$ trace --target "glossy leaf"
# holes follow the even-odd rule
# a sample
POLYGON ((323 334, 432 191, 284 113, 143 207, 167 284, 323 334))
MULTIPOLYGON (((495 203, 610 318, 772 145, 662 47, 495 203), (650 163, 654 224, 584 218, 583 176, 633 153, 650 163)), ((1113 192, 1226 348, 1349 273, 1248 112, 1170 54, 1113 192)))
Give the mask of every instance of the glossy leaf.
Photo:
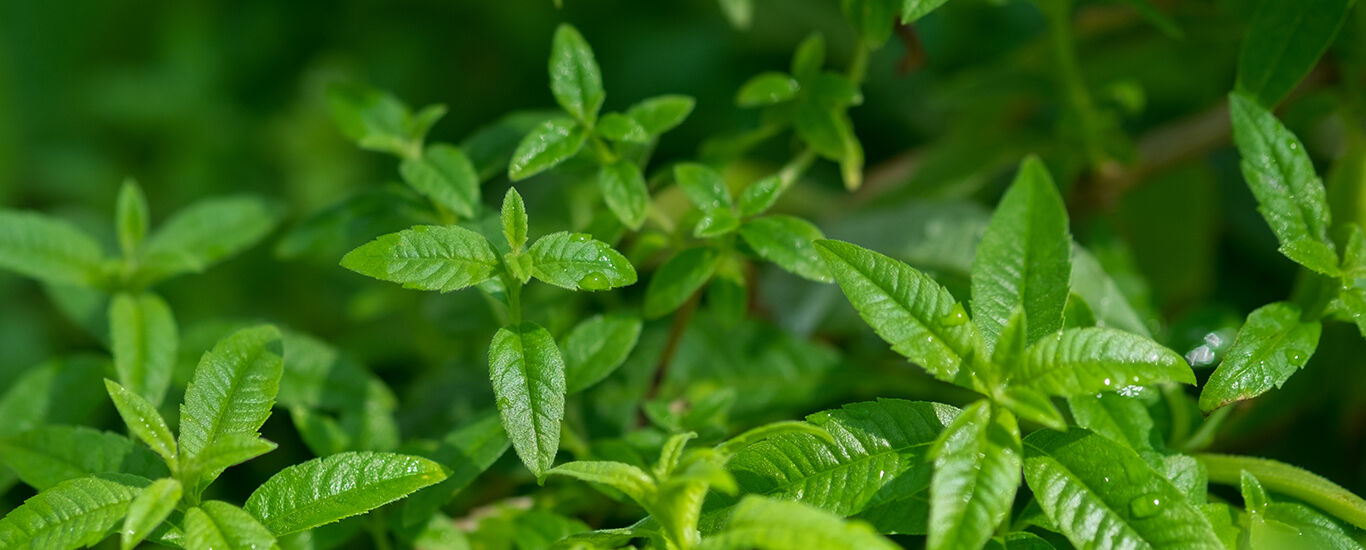
POLYGON ((401 283, 406 288, 447 292, 478 284, 490 278, 498 265, 498 259, 492 247, 483 236, 471 230, 456 226, 416 226, 406 230, 382 236, 348 253, 341 261, 342 266, 363 275, 387 281, 401 283))
POLYGON ((1079 395, 1068 398, 1068 404, 1077 425, 1126 446, 1138 452, 1155 450, 1151 438, 1154 427, 1154 422, 1146 408, 1139 399, 1109 392, 1092 395, 1079 395))
POLYGON ((225 502, 210 500, 186 511, 184 522, 184 547, 188 550, 267 550, 278 548, 274 535, 254 517, 243 509, 225 502))
POLYGON ((167 475, 167 469, 156 455, 125 436, 84 427, 52 425, 41 427, 8 437, 0 440, 0 459, 25 483, 40 491, 45 490, 67 480, 103 473, 126 473, 152 478, 167 475))
POLYGON ((977 248, 972 270, 972 317, 989 349, 994 347, 998 336, 1015 309, 1022 306, 1028 321, 1027 344, 1061 329, 1071 273, 1071 243, 1065 206, 1047 169, 1039 159, 1031 157, 1024 161, 1014 181, 1001 200, 977 248))
POLYGON ((773 262, 788 271, 814 281, 829 282, 834 281, 812 242, 825 238, 816 226, 802 219, 790 216, 772 215, 748 221, 739 228, 740 235, 751 248, 763 258, 773 262))
POLYGON ((251 196, 228 196, 201 200, 180 210, 160 225, 147 240, 143 249, 141 276, 153 281, 186 272, 199 272, 254 245, 273 230, 278 220, 278 210, 262 199, 251 196))
POLYGON ((692 111, 696 101, 692 97, 681 95, 662 95, 643 100, 634 105, 627 111, 627 115, 636 120, 646 131, 650 136, 657 136, 676 127, 684 121, 692 111))
POLYGON ((824 240, 815 243, 835 279, 863 319, 897 352, 923 367, 936 378, 947 381, 954 381, 964 359, 971 351, 978 336, 976 328, 950 293, 931 278, 899 261, 855 245, 838 241, 824 240))
POLYGON ((0 210, 0 267, 51 284, 91 285, 99 278, 103 253, 99 244, 80 229, 65 221, 34 213, 6 210, 0 210))
POLYGON ((439 206, 465 218, 472 218, 479 207, 480 195, 480 181, 473 164, 461 149, 447 144, 435 144, 427 148, 419 158, 407 158, 400 165, 400 172, 404 182, 439 206))
POLYGON ((1354 2, 1350 0, 1268 0, 1257 4, 1239 53, 1237 75, 1237 89, 1255 98, 1264 106, 1273 107, 1289 94, 1310 71, 1334 39, 1354 2))
POLYGON ((208 474, 214 476, 224 469, 247 461, 267 453, 277 448, 277 444, 258 437, 242 434, 223 436, 215 440, 190 462, 181 467, 186 479, 198 479, 199 475, 208 474))
POLYGON ((539 238, 527 251, 533 262, 532 275, 539 280, 553 285, 572 290, 600 291, 634 284, 638 278, 635 269, 627 259, 609 245, 582 233, 558 232, 539 238))
POLYGON ((60 550, 92 545, 106 537, 114 526, 124 517, 129 505, 149 482, 143 478, 119 474, 99 474, 65 481, 32 497, 0 519, 0 548, 38 548, 60 550))
POLYGON ((608 139, 615 141, 637 143, 645 143, 649 141, 650 135, 639 121, 629 116, 618 113, 608 113, 599 120, 595 129, 599 134, 608 139))
POLYGON ((563 464, 547 471, 547 475, 559 475, 573 478, 588 482, 601 484, 616 489, 643 506, 649 506, 654 500, 656 491, 655 482, 648 473, 634 466, 620 462, 604 461, 576 461, 563 464))
POLYGON ((794 98, 800 88, 798 81, 791 76, 780 72, 766 72, 755 76, 742 85, 736 96, 736 104, 741 107, 752 107, 775 104, 788 101, 794 98))
POLYGON ((180 500, 182 492, 181 484, 177 480, 170 478, 164 478, 155 481, 141 490, 140 494, 129 504, 120 534, 120 546, 122 550, 129 550, 136 546, 157 528, 174 511, 180 500))
POLYGON ((193 460, 221 438, 232 436, 257 436, 260 428, 271 414, 282 373, 282 350, 279 330, 271 326, 259 326, 240 330, 218 342, 211 351, 204 354, 187 389, 181 410, 179 448, 182 459, 193 460))
POLYGON ((647 319, 663 316, 679 308, 703 285, 710 279, 715 270, 721 256, 711 247, 697 247, 682 251, 665 262, 655 273, 647 286, 643 311, 647 319))
POLYGON ((946 0, 905 0, 902 5, 900 16, 901 24, 909 24, 914 22, 933 11, 948 1, 946 0))
POLYGON ((107 391, 117 410, 130 432, 141 440, 165 460, 167 464, 175 465, 178 458, 177 443, 168 425, 153 405, 145 399, 114 382, 106 379, 105 384, 107 391))
POLYGON ((528 220, 524 201, 515 188, 509 188, 504 198, 500 214, 504 236, 514 254, 519 253, 527 241, 528 235, 528 220))
POLYGON ((175 319, 168 305, 157 295, 150 293, 134 295, 120 292, 114 296, 109 306, 109 322, 114 363, 120 382, 131 391, 142 396, 155 406, 160 403, 169 386, 175 363, 179 337, 175 319))
POLYGON ((1233 93, 1229 97, 1234 136, 1241 158, 1242 173, 1259 204, 1258 208, 1276 235, 1283 253, 1301 265, 1324 274, 1336 275, 1338 266, 1337 254, 1328 236, 1330 214, 1325 190, 1302 143, 1275 118, 1274 114, 1243 94, 1233 93))
POLYGON ((574 120, 562 117, 547 120, 531 130, 518 145, 508 166, 508 177, 515 182, 528 178, 554 167, 578 153, 585 141, 585 132, 583 127, 574 120))
POLYGON ((979 401, 963 410, 944 430, 934 450, 934 469, 930 490, 930 514, 927 549, 980 548, 988 541, 1009 512, 1019 485, 1022 459, 1019 430, 1014 418, 1008 411, 993 411, 989 401, 979 401))
POLYGON ((1195 375, 1182 356, 1149 339, 1119 330, 1102 328, 1080 328, 1065 330, 1053 336, 1047 336, 1030 347, 1012 376, 1014 383, 1051 395, 1070 396, 1117 390, 1130 385, 1146 385, 1161 382, 1195 383, 1195 375))
POLYGON ((899 547, 880 535, 870 526, 858 520, 846 521, 836 515, 803 504, 751 495, 740 502, 729 518, 724 529, 714 536, 706 538, 700 548, 708 550, 732 549, 737 550, 756 548, 770 550, 797 550, 810 548, 860 550, 891 550, 899 547))
POLYGON ((121 186, 116 200, 115 219, 115 225, 121 250, 126 258, 134 258, 149 230, 150 216, 146 198, 142 190, 135 180, 130 178, 125 180, 121 186))
POLYGON ((580 33, 573 26, 562 24, 555 30, 549 64, 550 86, 556 100, 564 110, 580 120, 586 121, 594 119, 605 97, 601 74, 591 49, 580 33))
POLYGON ((251 494, 243 508, 278 537, 326 524, 363 513, 403 497, 417 490, 440 481, 447 475, 440 465, 420 457, 378 452, 346 452, 290 466, 271 477, 251 494))
POLYGON ((675 180, 691 201, 700 209, 704 211, 720 208, 729 208, 732 202, 729 190, 724 182, 720 173, 707 166, 697 163, 681 163, 674 167, 675 180))
POLYGON ((645 219, 650 200, 648 188, 640 169, 630 161, 623 160, 611 164, 603 165, 598 172, 597 180, 605 202, 614 215, 626 226, 634 230, 639 230, 645 219))
POLYGON ((1287 302, 1276 302, 1262 307, 1249 314, 1246 323, 1241 327, 1233 344, 1224 354, 1224 358, 1202 389, 1199 402, 1201 409, 1208 411, 1236 401, 1252 398, 1280 386, 1307 363, 1316 350, 1321 332, 1321 323, 1302 320, 1299 308, 1287 302))
POLYGON ((593 316, 579 323, 565 338, 561 347, 566 369, 566 387, 568 395, 577 393, 601 381, 624 363, 635 346, 644 325, 639 318, 618 314, 593 316))
POLYGON ((1075 546, 1082 549, 1123 547, 1150 548, 1223 549, 1222 544, 1205 518, 1163 475, 1153 469, 1135 452, 1120 444, 1081 429, 1075 429, 1067 432, 1038 431, 1025 438, 1025 478, 1046 515, 1075 546))
POLYGON ((564 416, 565 384, 565 365, 554 339, 544 328, 529 322, 513 327, 504 327, 495 334, 489 350, 490 375, 504 427, 514 448, 524 464, 539 478, 552 466, 559 445, 561 422, 564 416))

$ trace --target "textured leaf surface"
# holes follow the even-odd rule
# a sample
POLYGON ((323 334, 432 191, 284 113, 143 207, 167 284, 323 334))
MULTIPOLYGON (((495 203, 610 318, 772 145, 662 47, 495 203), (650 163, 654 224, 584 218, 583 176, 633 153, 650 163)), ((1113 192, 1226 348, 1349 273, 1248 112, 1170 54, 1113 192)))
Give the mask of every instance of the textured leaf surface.
POLYGON ((400 172, 405 182, 438 205, 466 218, 473 217, 479 204, 480 196, 479 178, 470 160, 459 148, 444 144, 436 144, 427 148, 420 158, 405 159, 400 166, 400 172))
POLYGON ((486 239, 476 232, 457 226, 416 226, 409 229, 385 235, 350 252, 341 261, 342 266, 363 275, 386 281, 401 283, 406 288, 447 292, 478 284, 491 277, 498 265, 497 255, 486 239))
POLYGON ((75 226, 65 221, 34 213, 5 210, 0 210, 0 267, 52 284, 67 284, 88 285, 93 283, 99 275, 103 253, 98 243, 75 226))
POLYGON ((816 548, 835 550, 891 550, 899 547, 880 535, 870 526, 858 520, 848 521, 828 512, 799 503, 754 496, 748 496, 738 504, 721 532, 704 540, 700 548, 709 550, 732 549, 738 550, 756 548, 771 550, 794 550, 816 548))
POLYGON ((586 135, 584 128, 572 119, 562 117, 547 120, 531 130, 518 145, 508 166, 509 180, 519 181, 538 174, 555 166, 573 156, 582 148, 586 135))
POLYGON ((637 467, 625 463, 608 461, 575 461, 566 463, 549 470, 548 474, 570 477, 583 481, 605 485, 620 491, 636 502, 648 507, 655 498, 655 483, 649 474, 637 467))
POLYGON ((679 308, 704 284, 710 279, 721 256, 711 247, 697 247, 683 251, 666 261, 654 274, 647 287, 643 310, 646 319, 663 316, 679 308))
POLYGON ((731 206, 731 198, 730 193, 724 182, 720 173, 709 167, 699 163, 681 163, 674 167, 675 180, 691 201, 700 209, 704 211, 720 208, 727 208, 731 206))
POLYGON ((581 233, 557 232, 540 238, 529 248, 528 253, 533 259, 532 275, 544 282, 572 290, 598 291, 634 284, 637 279, 636 271, 628 260, 608 244, 581 233))
POLYGON ((562 24, 555 30, 549 64, 550 86, 556 101, 568 112, 580 120, 589 120, 595 117, 605 97, 601 74, 591 49, 580 33, 570 25, 562 24))
POLYGON ((623 363, 634 348, 644 325, 639 318, 620 314, 593 316, 581 322, 566 336, 562 348, 566 371, 566 387, 569 394, 577 393, 597 383, 617 369, 623 363))
POLYGON ((1153 341, 1143 337, 1114 329, 1100 328, 1067 329, 1030 346, 1012 379, 1017 383, 1050 395, 1069 396, 1116 390, 1128 385, 1144 385, 1161 382, 1195 383, 1194 373, 1181 356, 1153 341))
POLYGON ((170 308, 159 296, 149 293, 134 295, 121 293, 114 296, 109 309, 111 340, 115 369, 123 386, 145 398, 155 406, 160 403, 169 385, 175 364, 178 341, 177 326, 170 308))
POLYGON ((1350 0, 1270 0, 1257 3, 1239 53, 1237 81, 1237 88, 1256 98, 1263 105, 1274 108, 1310 71, 1331 43, 1354 2, 1350 0))
POLYGON ((149 237, 143 249, 144 261, 150 280, 156 280, 184 272, 199 272, 220 261, 244 251, 266 236, 276 226, 278 210, 262 199, 250 196, 231 196, 206 199, 194 203, 172 215, 149 237))
POLYGON ((1224 548, 1206 519, 1162 474, 1153 469, 1135 452, 1120 444, 1082 429, 1074 429, 1065 433, 1046 430, 1035 432, 1025 439, 1025 477, 1044 513, 1077 548, 1172 548, 1217 550, 1224 548))
POLYGON ((257 436, 260 427, 270 415, 282 373, 282 353, 280 332, 272 326, 259 326, 238 331, 222 340, 203 356, 187 389, 181 412, 179 449, 182 456, 192 459, 221 437, 232 435, 257 436))
POLYGON ((927 549, 980 548, 988 541, 1009 512, 1019 486, 1022 460, 1019 430, 1015 418, 1006 411, 993 411, 989 402, 980 401, 965 409, 944 431, 934 462, 934 470, 930 490, 931 501, 927 549))
POLYGON ((762 257, 795 274, 818 282, 829 282, 833 279, 812 242, 825 238, 815 225, 796 217, 780 215, 774 215, 751 220, 740 227, 740 235, 750 247, 762 257))
POLYGON ((1031 343, 1061 328, 1069 290, 1071 243, 1065 206, 1047 169, 1039 159, 1031 157, 1022 164, 1016 178, 1001 200, 977 248, 971 274, 972 316, 990 350, 1015 309, 1022 306, 1028 321, 1027 343, 1031 343))
POLYGON ((184 522, 184 545, 187 550, 268 550, 277 547, 275 538, 269 530, 250 514, 238 507, 221 501, 206 501, 199 506, 186 511, 184 522))
POLYGON ((1110 392, 1105 392, 1094 395, 1079 395, 1068 398, 1069 407, 1078 426, 1085 428, 1139 452, 1153 450, 1153 443, 1150 438, 1154 427, 1153 421, 1146 408, 1139 399, 1110 392))
POLYGON ((524 200, 515 188, 510 187, 504 197, 500 212, 500 219, 505 239, 514 253, 520 252, 528 237, 528 219, 524 200))
POLYGON ((150 481, 135 476, 116 474, 101 474, 65 481, 32 497, 0 519, 0 547, 62 550, 91 545, 105 538, 126 512, 129 505, 150 481))
POLYGON ((565 365, 554 339, 545 329, 528 321, 518 326, 501 328, 494 336, 489 351, 490 375, 503 425, 519 458, 539 478, 551 467, 559 445, 561 423, 564 415, 565 385, 565 365))
POLYGON ((138 544, 162 524, 179 503, 182 492, 181 484, 173 478, 157 479, 142 490, 140 494, 130 503, 120 531, 121 546, 122 550, 129 550, 138 544))
POLYGON ((644 222, 649 204, 649 193, 646 183, 639 167, 630 161, 623 160, 612 164, 601 166, 597 179, 605 202, 609 208, 622 223, 633 230, 638 230, 644 222))
POLYGON ((45 426, 0 440, 0 459, 16 473, 21 480, 40 491, 67 480, 103 473, 121 472, 152 478, 166 475, 167 470, 159 458, 146 448, 138 445, 128 437, 85 427, 69 426, 45 426))
POLYGON ((176 463, 178 453, 176 441, 168 425, 153 405, 140 396, 111 381, 106 379, 105 385, 109 395, 121 417, 131 433, 145 443, 169 464, 176 463))
POLYGON ((491 413, 475 421, 450 432, 428 457, 451 470, 449 476, 438 484, 422 489, 405 500, 403 514, 404 524, 411 525, 425 521, 459 491, 465 488, 502 456, 511 444, 498 416, 491 413))
POLYGON ((421 488, 441 481, 446 475, 441 466, 424 458, 391 453, 371 452, 345 452, 291 466, 274 475, 252 493, 244 508, 277 536, 312 528, 365 512, 403 497, 421 488))
POLYGON ((952 381, 958 373, 962 361, 973 348, 978 331, 948 290, 924 274, 899 261, 855 245, 838 241, 825 240, 815 243, 832 274, 863 319, 897 352, 923 367, 932 375, 942 380, 952 381))
POLYGON ((1337 255, 1328 236, 1330 213, 1324 188, 1302 143, 1267 110, 1245 95, 1232 93, 1229 100, 1235 142, 1241 157, 1242 173, 1259 204, 1258 208, 1280 242, 1282 253, 1309 269, 1334 276, 1337 270, 1337 255))
POLYGON ((1208 411, 1235 401, 1252 398, 1282 385, 1288 378, 1305 365, 1316 350, 1322 326, 1318 321, 1303 321, 1298 307, 1286 302, 1275 302, 1253 311, 1240 329, 1234 342, 1224 355, 1224 359, 1202 388, 1199 404, 1202 409, 1208 411))

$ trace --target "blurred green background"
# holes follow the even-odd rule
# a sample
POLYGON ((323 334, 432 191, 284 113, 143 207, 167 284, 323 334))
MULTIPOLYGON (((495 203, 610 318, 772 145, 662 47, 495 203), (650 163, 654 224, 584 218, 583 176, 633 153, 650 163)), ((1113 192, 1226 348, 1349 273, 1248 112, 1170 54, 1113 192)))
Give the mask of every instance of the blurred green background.
MULTIPOLYGON (((490 400, 482 360, 492 320, 476 294, 423 295, 364 279, 335 265, 345 248, 299 258, 279 258, 274 243, 298 220, 359 191, 397 179, 392 158, 355 149, 337 130, 328 114, 324 91, 333 83, 359 83, 390 91, 413 106, 444 102, 450 109, 429 140, 454 142, 511 111, 554 107, 546 85, 546 57, 555 24, 573 22, 592 44, 603 70, 609 110, 664 92, 696 97, 694 115, 662 140, 654 165, 696 157, 705 138, 752 127, 758 116, 733 105, 735 89, 758 71, 786 69, 793 47, 812 31, 825 34, 836 69, 847 63, 854 37, 833 0, 758 0, 750 28, 735 28, 714 1, 566 0, 559 10, 549 0, 455 1, 0 2, 0 206, 50 212, 80 224, 114 249, 112 206, 121 179, 131 176, 143 183, 155 221, 200 197, 243 192, 269 197, 287 214, 280 230, 251 251, 201 275, 181 277, 161 287, 181 326, 185 367, 212 341, 214 322, 263 319, 317 335, 364 361, 397 390, 404 435, 432 435, 468 419, 490 400)), ((1059 31, 1032 2, 953 0, 873 53, 861 105, 850 112, 867 154, 867 185, 853 195, 843 191, 835 166, 821 163, 779 208, 818 220, 828 234, 896 255, 935 272, 956 291, 963 290, 973 234, 1025 153, 1042 154, 1069 198, 1074 234, 1098 256, 1166 344, 1186 354, 1214 333, 1228 336, 1250 309, 1289 296, 1296 274, 1260 217, 1236 167, 1222 102, 1233 83, 1238 48, 1253 1, 1154 1, 1164 19, 1156 23, 1124 1, 1082 1, 1059 31), (1061 67, 1075 61, 1086 101, 1079 104, 1061 67), (1056 49, 1061 35, 1073 48, 1056 49)), ((1366 489, 1366 347, 1350 325, 1328 327, 1316 358, 1284 388, 1238 409, 1215 448, 1278 457, 1321 473, 1359 492, 1366 489)), ((820 378, 798 384, 765 415, 796 417, 830 405, 878 395, 954 399, 888 353, 835 291, 768 273, 759 310, 790 334, 846 349, 843 359, 814 359, 835 383, 816 394, 820 378)), ((1322 174, 1361 160, 1349 145, 1362 134, 1362 67, 1366 60, 1366 18, 1359 6, 1322 63, 1278 114, 1309 148, 1322 174)), ((0 388, 45 358, 83 352, 104 354, 102 344, 56 312, 40 285, 0 272, 0 388)), ((538 227, 560 229, 575 223, 558 187, 535 180, 519 185, 538 227)), ((283 450, 251 465, 247 478, 308 456, 282 417, 266 426, 283 450)), ((750 359, 701 334, 681 363, 743 365, 750 359)), ((738 174, 760 174, 786 161, 786 150, 774 146, 727 167, 738 174)), ((1335 198, 1347 216, 1359 216, 1359 194, 1335 198)), ((498 177, 484 192, 486 202, 500 196, 507 180, 498 177)), ((1196 367, 1203 379, 1217 362, 1196 367)))

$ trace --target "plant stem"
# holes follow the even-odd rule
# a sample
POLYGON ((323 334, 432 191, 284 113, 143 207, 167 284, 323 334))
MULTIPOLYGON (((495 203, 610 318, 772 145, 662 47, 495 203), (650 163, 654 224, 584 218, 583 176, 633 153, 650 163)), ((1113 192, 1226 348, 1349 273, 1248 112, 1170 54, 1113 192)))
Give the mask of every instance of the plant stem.
POLYGON ((665 346, 663 350, 650 387, 645 396, 647 400, 656 397, 663 382, 666 378, 668 370, 676 353, 682 337, 696 309, 702 292, 698 290, 689 299, 675 314, 665 346))
POLYGON ((1218 430, 1233 410, 1233 407, 1226 406, 1216 410, 1207 417, 1195 431, 1178 447, 1183 451, 1188 453, 1202 450, 1208 448, 1213 442, 1218 430))
POLYGON ((866 76, 867 69, 871 47, 861 36, 857 41, 847 71, 847 76, 853 83, 857 84, 862 83, 866 76))
POLYGON ((1349 491, 1327 479, 1305 470, 1270 459, 1207 453, 1194 455, 1207 468, 1209 481, 1227 485, 1238 486, 1241 481, 1241 472, 1246 471, 1254 475, 1266 488, 1301 500, 1360 528, 1366 528, 1366 501, 1349 491))
POLYGON ((504 276, 504 282, 508 299, 508 306, 510 321, 512 325, 519 325, 522 321, 522 314, 520 300, 521 282, 516 280, 510 276, 504 276))
POLYGON ((1054 51, 1058 78, 1063 94, 1077 118, 1087 158, 1093 168, 1099 167, 1105 159, 1099 144, 1101 139, 1101 130, 1094 104, 1080 69, 1071 27, 1071 16, 1072 0, 1040 0, 1038 3, 1048 22, 1049 35, 1054 51))

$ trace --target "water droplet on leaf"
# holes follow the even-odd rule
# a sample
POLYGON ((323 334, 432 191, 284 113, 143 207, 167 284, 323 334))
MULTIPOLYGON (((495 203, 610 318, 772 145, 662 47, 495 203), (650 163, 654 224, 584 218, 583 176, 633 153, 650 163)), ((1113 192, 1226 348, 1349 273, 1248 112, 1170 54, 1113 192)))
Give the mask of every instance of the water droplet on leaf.
POLYGON ((578 282, 579 289, 587 291, 607 290, 611 286, 610 282, 605 275, 597 272, 592 272, 582 277, 578 282))
POLYGON ((1163 504, 1162 498, 1156 494, 1146 494, 1137 497, 1130 502, 1130 512, 1133 517, 1137 519, 1141 519, 1151 517, 1161 512, 1163 504))

